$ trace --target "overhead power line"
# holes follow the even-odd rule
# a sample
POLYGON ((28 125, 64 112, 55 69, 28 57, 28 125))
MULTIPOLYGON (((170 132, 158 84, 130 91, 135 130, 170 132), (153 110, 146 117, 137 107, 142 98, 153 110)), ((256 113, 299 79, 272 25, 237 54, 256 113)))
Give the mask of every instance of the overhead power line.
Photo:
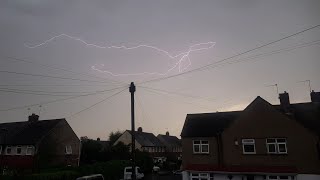
POLYGON ((116 93, 115 93, 110 96, 107 96, 109 97, 102 99, 104 100, 99 101, 84 109, 76 113, 71 115, 72 116, 67 117, 67 119, 72 117, 83 112, 92 108, 97 105, 102 103, 119 94, 128 89, 126 88, 122 90, 116 93))
POLYGON ((141 86, 137 86, 139 87, 148 89, 158 91, 163 93, 176 95, 188 98, 191 98, 199 100, 204 100, 209 102, 213 102, 210 100, 209 99, 209 98, 202 97, 198 96, 190 95, 182 93, 170 91, 165 91, 167 90, 158 89, 149 87, 141 86))
POLYGON ((23 92, 40 93, 58 94, 69 94, 68 96, 70 96, 70 94, 77 94, 80 95, 78 94, 92 93, 96 93, 103 92, 106 90, 94 91, 49 91, 33 90, 18 89, 10 88, 4 88, 0 87, 0 91, 10 91, 23 92))
POLYGON ((159 78, 148 80, 137 84, 141 84, 153 82, 160 81, 180 76, 194 72, 208 68, 212 67, 211 66, 234 58, 248 53, 262 48, 276 43, 284 40, 295 36, 310 30, 320 27, 320 24, 319 24, 295 33, 289 35, 274 41, 261 45, 255 48, 250 49, 234 55, 209 64, 198 68, 193 69, 188 71, 173 75, 160 78, 159 78))
POLYGON ((20 109, 36 106, 42 105, 42 106, 44 105, 53 103, 63 101, 74 99, 81 97, 83 97, 99 94, 110 91, 115 91, 113 90, 121 89, 129 86, 121 86, 123 87, 112 88, 114 89, 109 89, 99 92, 91 93, 80 95, 70 97, 66 98, 62 98, 50 101, 46 101, 44 102, 38 103, 27 105, 21 106, 5 109, 0 109, 0 111, 8 111, 20 109))
POLYGON ((124 84, 123 82, 117 81, 107 78, 100 77, 92 74, 81 72, 77 72, 69 69, 57 67, 57 66, 50 65, 42 63, 40 63, 32 61, 26 59, 18 58, 7 56, 0 56, 2 57, 6 60, 8 60, 22 62, 34 64, 50 69, 58 70, 68 72, 73 74, 82 75, 89 76, 87 77, 92 77, 104 80, 109 80, 104 82, 113 83, 124 84), (112 82, 107 82, 110 81, 112 82))
POLYGON ((83 79, 71 78, 65 77, 55 76, 45 75, 39 74, 25 73, 19 72, 9 71, 1 70, 0 73, 14 74, 19 75, 31 76, 38 77, 50 78, 57 79, 71 80, 78 81, 93 82, 102 83, 106 83, 105 81, 101 81, 89 80, 83 79))

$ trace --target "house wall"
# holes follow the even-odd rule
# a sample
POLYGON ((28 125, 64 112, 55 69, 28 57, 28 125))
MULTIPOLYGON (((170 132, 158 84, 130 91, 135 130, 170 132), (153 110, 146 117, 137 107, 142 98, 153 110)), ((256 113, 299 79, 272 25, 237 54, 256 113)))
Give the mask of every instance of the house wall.
POLYGON ((196 138, 182 138, 182 148, 183 146, 182 153, 182 164, 183 168, 185 168, 187 164, 208 164, 217 165, 218 163, 218 156, 217 139, 214 137, 202 137, 204 138, 198 137, 194 137, 196 138), (209 142, 209 154, 194 154, 193 151, 193 140, 208 140, 209 142))
MULTIPOLYGON (((118 143, 119 142, 121 142, 125 144, 126 145, 127 145, 131 144, 132 140, 131 138, 132 138, 131 134, 127 131, 125 131, 117 140, 114 144, 114 145, 118 143)), ((142 151, 142 147, 135 139, 135 148, 141 151, 142 151)))
POLYGON ((235 121, 231 126, 224 131, 222 135, 224 156, 223 157, 225 165, 236 165, 259 166, 293 166, 298 168, 299 173, 316 174, 320 174, 320 162, 319 153, 316 146, 318 137, 305 128, 293 119, 291 119, 275 110, 269 103, 253 103, 244 111, 240 118, 235 121), (267 153, 266 138, 271 138, 274 137, 282 137, 287 138, 287 154, 276 154, 272 155, 267 153), (244 138, 253 138, 256 142, 256 154, 243 154, 241 139, 244 138), (235 141, 238 141, 239 145, 235 145, 235 141))
POLYGON ((57 166, 65 166, 69 165, 74 166, 78 166, 80 154, 80 140, 74 132, 68 123, 65 120, 58 123, 45 137, 38 145, 38 153, 37 157, 38 161, 38 167, 57 166), (66 146, 70 145, 72 148, 72 154, 66 154, 66 146))

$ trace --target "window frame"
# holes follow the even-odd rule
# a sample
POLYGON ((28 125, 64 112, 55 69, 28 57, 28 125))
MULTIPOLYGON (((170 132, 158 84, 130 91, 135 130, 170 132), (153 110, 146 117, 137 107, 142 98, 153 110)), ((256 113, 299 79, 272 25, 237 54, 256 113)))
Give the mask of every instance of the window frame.
POLYGON ((268 175, 267 178, 267 180, 291 180, 292 178, 290 176, 286 175, 268 175), (280 178, 281 177, 286 177, 286 179, 280 178), (275 177, 276 178, 271 178, 271 177, 275 177))
POLYGON ((26 155, 33 155, 34 151, 34 146, 27 145, 29 146, 26 147, 26 155), (31 153, 28 152, 29 149, 31 149, 31 153))
POLYGON ((242 146, 243 154, 256 154, 255 139, 251 139, 247 138, 246 139, 242 139, 242 140, 241 143, 242 141, 242 146), (254 151, 252 152, 246 152, 244 146, 247 145, 253 145, 253 147, 254 151))
POLYGON ((6 146, 5 151, 5 155, 13 155, 13 147, 11 146, 6 146), (8 153, 8 149, 10 149, 10 153, 8 153))
POLYGON ((16 146, 16 153, 14 154, 18 155, 22 155, 22 147, 23 146, 20 145, 16 146), (20 153, 18 153, 18 148, 20 148, 20 153))
POLYGON ((267 152, 269 154, 288 154, 287 141, 287 139, 285 138, 266 138, 266 142, 267 152), (270 152, 269 144, 270 145, 274 145, 275 147, 275 152, 270 152), (280 151, 279 145, 284 145, 285 149, 285 151, 281 152, 280 151), (268 142, 268 140, 274 140, 274 142, 268 142), (279 140, 284 140, 284 142, 282 141, 279 140))
POLYGON ((197 172, 191 172, 190 175, 190 179, 193 180, 193 179, 200 180, 205 179, 209 180, 213 180, 214 178, 214 177, 213 173, 197 172))
POLYGON ((67 155, 71 155, 72 153, 72 146, 70 145, 66 145, 65 148, 65 154, 67 155), (70 149, 67 148, 70 147, 70 149), (68 151, 69 150, 71 151, 68 151))
POLYGON ((193 154, 208 154, 210 153, 209 140, 193 140, 193 154), (199 147, 199 151, 195 151, 195 146, 198 146, 199 147), (206 146, 207 146, 207 151, 203 151, 203 147, 206 146), (196 143, 196 144, 194 143, 198 141, 200 143, 196 143), (206 142, 208 143, 203 143, 206 142))

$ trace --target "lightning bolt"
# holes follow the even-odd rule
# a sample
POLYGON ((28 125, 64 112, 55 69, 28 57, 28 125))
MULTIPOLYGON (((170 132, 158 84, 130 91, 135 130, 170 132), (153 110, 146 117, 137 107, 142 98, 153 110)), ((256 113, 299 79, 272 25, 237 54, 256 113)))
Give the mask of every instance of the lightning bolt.
MULTIPOLYGON (((106 73, 113 76, 130 76, 151 75, 158 75, 162 76, 166 75, 171 71, 178 67, 179 73, 180 73, 187 69, 191 66, 191 61, 189 55, 193 52, 206 50, 210 49, 214 47, 216 43, 211 41, 204 43, 200 43, 189 46, 189 47, 188 51, 180 53, 176 55, 172 55, 167 51, 154 46, 143 44, 135 46, 130 47, 124 46, 113 46, 115 45, 109 46, 102 46, 91 43, 89 43, 80 38, 71 36, 66 34, 61 34, 48 39, 43 42, 35 45, 31 45, 26 43, 23 45, 28 48, 37 48, 45 45, 56 39, 66 37, 73 40, 78 41, 86 46, 90 46, 95 48, 104 49, 115 49, 132 50, 140 48, 148 48, 157 51, 171 59, 178 59, 178 61, 170 68, 166 71, 162 73, 156 72, 150 72, 132 73, 120 74, 114 73, 110 71, 104 70, 97 68, 97 65, 95 65, 91 66, 91 69, 102 73, 106 73), (181 63, 186 60, 189 62, 187 66, 183 68, 181 63), (205 45, 208 47, 201 47, 205 45)), ((104 67, 104 64, 99 65, 103 67, 104 67)))

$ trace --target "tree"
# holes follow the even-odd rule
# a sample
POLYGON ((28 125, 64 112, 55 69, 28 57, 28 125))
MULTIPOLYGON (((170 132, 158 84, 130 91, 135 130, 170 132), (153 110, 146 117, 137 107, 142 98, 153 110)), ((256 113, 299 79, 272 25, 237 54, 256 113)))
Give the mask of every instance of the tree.
POLYGON ((118 131, 114 132, 111 132, 109 135, 109 139, 111 147, 113 144, 114 146, 114 144, 117 140, 123 133, 124 132, 118 131))

